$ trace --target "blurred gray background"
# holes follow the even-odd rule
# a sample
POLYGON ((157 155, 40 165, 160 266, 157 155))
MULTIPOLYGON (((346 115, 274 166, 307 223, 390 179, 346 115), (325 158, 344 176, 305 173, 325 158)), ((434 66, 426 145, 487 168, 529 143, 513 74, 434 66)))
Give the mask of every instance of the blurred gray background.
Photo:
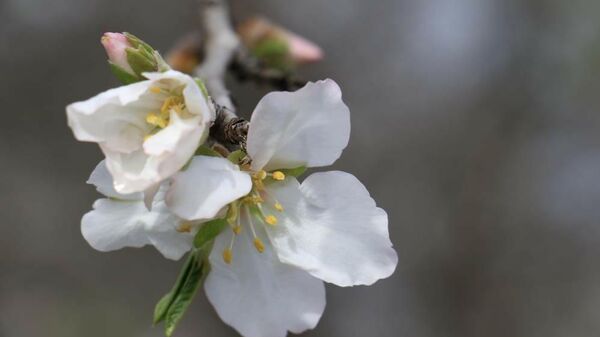
MULTIPOLYGON (((236 18, 261 13, 322 45, 327 57, 322 63, 301 69, 302 77, 313 80, 330 77, 340 84, 352 113, 352 141, 335 168, 351 172, 364 182, 381 207, 389 212, 391 238, 401 258, 395 275, 371 287, 327 288, 328 306, 318 327, 303 336, 455 336, 459 337, 482 336, 600 336, 600 57, 600 1, 483 0, 362 0, 246 1, 233 1, 236 18)), ((100 254, 89 247, 80 234, 79 220, 99 196, 84 182, 102 155, 95 145, 76 142, 66 124, 64 105, 117 85, 107 67, 99 39, 104 31, 130 31, 166 52, 176 39, 198 25, 195 1, 135 0, 0 0, 0 307, 0 337, 127 336, 162 336, 162 327, 151 328, 152 306, 174 281, 180 264, 165 260, 152 247, 100 254)), ((219 320, 202 293, 194 303, 175 336, 237 336, 219 320)), ((250 111, 266 90, 232 84, 242 111, 250 111)))

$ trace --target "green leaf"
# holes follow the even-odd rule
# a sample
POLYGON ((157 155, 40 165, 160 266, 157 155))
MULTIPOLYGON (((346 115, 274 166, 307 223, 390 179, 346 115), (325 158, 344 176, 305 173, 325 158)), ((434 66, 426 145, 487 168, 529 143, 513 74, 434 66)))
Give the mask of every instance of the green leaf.
POLYGON ((150 72, 157 71, 157 66, 154 59, 150 59, 137 49, 131 48, 127 48, 125 49, 127 56, 127 60, 129 64, 133 70, 138 76, 145 72, 150 72))
POLYGON ((125 84, 125 85, 137 82, 141 80, 139 77, 126 71, 126 70, 110 61, 108 61, 110 68, 113 73, 121 83, 125 84))
POLYGON ((242 150, 237 150, 230 153, 227 158, 230 161, 234 164, 238 165, 245 156, 246 158, 246 153, 242 150))
POLYGON ((212 247, 209 245, 208 249, 196 251, 191 254, 193 260, 188 274, 179 291, 173 300, 169 307, 165 317, 165 333, 167 337, 170 337, 174 332, 177 325, 182 318, 190 304, 198 288, 210 271, 209 263, 207 259, 210 251, 212 247))
POLYGON ((205 145, 202 145, 196 150, 195 155, 201 155, 215 157, 223 157, 219 153, 205 145))
POLYGON ((298 167, 290 169, 284 169, 278 170, 282 172, 287 176, 290 176, 297 177, 301 175, 305 172, 307 168, 305 166, 302 166, 298 167))
POLYGON ((228 226, 228 221, 225 219, 216 219, 202 224, 194 239, 194 246, 197 248, 202 248, 208 243, 214 239, 217 235, 221 233, 224 228, 228 226))
POLYGON ((195 263, 195 258, 193 253, 190 253, 190 255, 186 261, 180 273, 176 282, 171 291, 162 297, 157 304, 154 312, 153 323, 156 324, 164 320, 168 310, 177 295, 180 291, 184 283, 188 276, 191 269, 193 263, 195 263))

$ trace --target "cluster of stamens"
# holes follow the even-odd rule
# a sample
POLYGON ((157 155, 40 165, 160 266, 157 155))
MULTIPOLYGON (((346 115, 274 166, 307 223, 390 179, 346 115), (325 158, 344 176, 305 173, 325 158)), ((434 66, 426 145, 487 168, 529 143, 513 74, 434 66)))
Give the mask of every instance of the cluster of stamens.
POLYGON ((242 227, 241 218, 242 214, 248 222, 244 225, 248 226, 253 236, 253 243, 256 250, 260 253, 264 252, 265 246, 261 239, 256 235, 255 220, 261 225, 276 226, 278 222, 277 216, 271 214, 266 214, 263 205, 266 201, 270 202, 275 209, 280 212, 284 211, 283 205, 265 190, 264 180, 269 177, 276 181, 281 181, 285 179, 285 174, 280 171, 276 171, 269 173, 263 170, 252 173, 253 188, 249 194, 241 199, 231 204, 228 214, 228 220, 233 233, 229 247, 224 250, 222 254, 223 259, 227 264, 231 264, 233 257, 233 246, 237 236, 242 233, 242 227))
POLYGON ((159 111, 152 111, 147 114, 145 120, 148 124, 154 127, 145 138, 145 140, 150 137, 155 133, 168 126, 169 125, 171 113, 173 112, 183 117, 186 106, 182 94, 172 91, 168 91, 157 86, 153 86, 148 90, 152 93, 158 95, 162 94, 167 95, 159 111))

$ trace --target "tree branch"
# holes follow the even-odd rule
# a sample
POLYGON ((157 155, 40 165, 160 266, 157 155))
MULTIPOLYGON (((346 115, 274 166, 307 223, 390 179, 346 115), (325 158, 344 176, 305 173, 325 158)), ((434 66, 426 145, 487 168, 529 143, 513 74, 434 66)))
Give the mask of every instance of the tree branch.
POLYGON ((239 145, 244 147, 248 128, 248 122, 238 117, 235 112, 235 108, 229 92, 225 85, 225 78, 226 72, 235 52, 239 48, 240 42, 233 28, 230 20, 229 9, 225 0, 203 0, 201 8, 201 17, 205 34, 204 58, 202 63, 195 69, 194 74, 203 80, 216 106, 216 119, 211 129, 211 136, 225 145, 239 145))

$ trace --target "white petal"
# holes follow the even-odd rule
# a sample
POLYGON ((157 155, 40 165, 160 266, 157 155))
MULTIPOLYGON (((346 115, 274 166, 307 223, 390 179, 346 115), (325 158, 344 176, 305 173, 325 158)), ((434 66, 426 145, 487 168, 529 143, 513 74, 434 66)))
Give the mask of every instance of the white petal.
POLYGON ((105 161, 103 159, 96 167, 90 176, 87 182, 88 184, 92 184, 96 186, 97 191, 108 197, 125 200, 140 200, 142 197, 142 193, 121 194, 117 192, 114 188, 113 183, 113 179, 110 173, 106 167, 105 161))
POLYGON ((123 152, 132 152, 140 147, 144 136, 152 127, 145 122, 146 113, 159 107, 160 102, 149 99, 144 100, 140 98, 147 92, 151 81, 144 81, 109 90, 102 93, 85 101, 74 103, 66 107, 68 123, 78 140, 102 143, 111 148, 123 152))
POLYGON ((315 327, 324 311, 325 303, 325 290, 322 282, 301 270, 279 262, 265 238, 261 236, 266 245, 264 253, 259 253, 255 250, 249 231, 245 229, 237 238, 233 250, 233 260, 231 266, 224 263, 221 254, 229 244, 232 232, 227 230, 217 238, 210 256, 211 270, 204 284, 206 295, 223 321, 234 328, 245 337, 285 337, 288 331, 299 333, 315 327))
POLYGON ((293 168, 301 166, 314 167, 331 165, 339 156, 348 143, 350 131, 350 120, 348 107, 343 103, 339 86, 331 79, 313 83, 309 83, 301 89, 295 92, 272 92, 263 97, 252 114, 247 143, 247 149, 250 156, 253 160, 252 168, 256 170, 263 168, 267 170, 287 168, 293 168))
POLYGON ((153 245, 167 258, 175 260, 179 258, 192 248, 194 233, 181 233, 176 230, 181 225, 182 220, 169 212, 164 203, 164 192, 159 192, 155 200, 152 212, 148 211, 143 201, 100 199, 95 202, 92 210, 83 216, 81 229, 84 237, 92 247, 100 251, 112 251, 127 247, 134 247, 138 248, 149 244, 153 245))
POLYGON ((177 229, 182 223, 182 219, 170 212, 165 203, 165 195, 168 188, 168 184, 164 183, 160 187, 155 196, 152 206, 148 222, 146 224, 146 229, 149 241, 153 245, 168 259, 177 260, 192 248, 195 234, 195 230, 186 233, 177 231, 177 229))
MULTIPOLYGON (((378 208, 366 189, 353 175, 344 172, 332 171, 312 174, 300 186, 294 178, 288 178, 285 182, 268 185, 268 192, 282 204, 285 209, 279 216, 280 220, 277 226, 268 226, 267 231, 281 261, 302 268, 314 276, 323 280, 340 286, 369 285, 380 279, 390 276, 395 270, 398 258, 389 238, 387 213, 383 210, 378 208)), ((277 212, 269 207, 270 212, 277 212)))
POLYGON ((185 219, 191 220, 202 219, 211 219, 227 204, 249 193, 252 187, 251 177, 246 173, 240 171, 238 167, 226 159, 222 158, 203 156, 195 156, 186 170, 180 172, 173 177, 171 187, 168 191, 166 201, 172 212, 185 219))
POLYGON ((83 216, 81 230, 84 237, 93 248, 103 252, 116 250, 126 247, 141 247, 149 243, 144 228, 144 222, 147 211, 142 201, 116 201, 108 199, 98 199, 93 206, 93 210, 83 216))

